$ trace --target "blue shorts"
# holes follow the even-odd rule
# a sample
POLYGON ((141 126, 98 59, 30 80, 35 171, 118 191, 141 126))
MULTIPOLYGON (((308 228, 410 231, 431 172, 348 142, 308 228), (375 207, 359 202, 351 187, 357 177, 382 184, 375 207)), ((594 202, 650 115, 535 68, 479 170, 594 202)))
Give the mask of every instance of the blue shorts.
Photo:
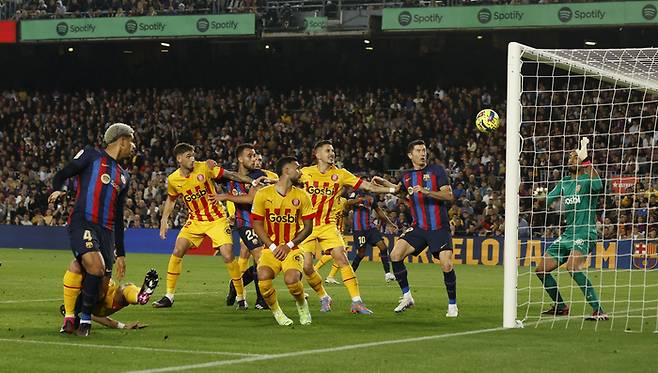
POLYGON ((379 242, 383 240, 381 232, 375 228, 371 228, 367 230, 362 230, 354 231, 353 236, 353 249, 357 250, 358 249, 367 246, 365 245, 375 246, 379 242))
POLYGON ((404 232, 399 238, 410 244, 415 250, 411 255, 418 256, 424 249, 428 247, 433 256, 438 257, 438 253, 445 250, 453 251, 452 244, 451 232, 447 229, 433 230, 424 230, 417 227, 413 227, 404 232))
POLYGON ((114 232, 99 225, 83 220, 73 220, 69 226, 68 229, 72 250, 76 260, 80 261, 82 255, 88 252, 100 252, 105 262, 106 276, 111 276, 114 262, 116 257, 115 248, 115 241, 114 232))
POLYGON ((242 241, 250 251, 262 247, 263 245, 253 229, 248 227, 238 227, 237 230, 239 234, 242 241))

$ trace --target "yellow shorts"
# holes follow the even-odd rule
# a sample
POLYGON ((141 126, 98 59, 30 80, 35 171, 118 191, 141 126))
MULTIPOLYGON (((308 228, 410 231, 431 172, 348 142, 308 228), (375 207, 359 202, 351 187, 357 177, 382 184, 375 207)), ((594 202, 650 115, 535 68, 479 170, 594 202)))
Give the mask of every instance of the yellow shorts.
POLYGON ((282 272, 286 272, 292 269, 300 272, 301 273, 303 269, 303 255, 300 249, 291 250, 283 261, 278 260, 274 255, 270 249, 266 249, 262 251, 260 259, 259 259, 257 268, 267 267, 273 270, 275 276, 282 272))
POLYGON ((231 228, 226 217, 212 222, 200 222, 192 220, 188 220, 178 235, 178 238, 184 238, 190 241, 194 247, 199 247, 205 236, 209 236, 212 241, 213 248, 218 248, 226 244, 233 244, 231 228))
POLYGON ((318 244, 323 253, 328 250, 338 247, 345 247, 345 243, 341 234, 335 225, 324 225, 322 226, 314 227, 310 236, 308 237, 299 245, 303 252, 315 253, 318 244))

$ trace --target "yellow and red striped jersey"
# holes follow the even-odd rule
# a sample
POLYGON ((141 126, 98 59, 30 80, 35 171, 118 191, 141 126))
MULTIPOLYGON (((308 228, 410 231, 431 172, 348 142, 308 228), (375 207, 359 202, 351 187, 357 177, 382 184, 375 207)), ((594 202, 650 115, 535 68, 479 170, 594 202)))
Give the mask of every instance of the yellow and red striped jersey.
POLYGON ((257 191, 252 206, 252 216, 254 220, 259 220, 264 221, 266 231, 270 238, 275 244, 280 245, 290 241, 297 233, 303 229, 303 221, 313 217, 313 210, 310 198, 304 190, 293 186, 291 190, 284 196, 279 193, 276 189, 276 185, 269 185, 257 191))
POLYGON ((201 222, 206 221, 213 221, 225 218, 223 207, 218 204, 212 204, 209 199, 210 195, 216 192, 214 181, 220 179, 225 170, 214 162, 210 160, 205 162, 195 162, 193 171, 186 177, 181 174, 180 168, 168 176, 167 181, 167 192, 170 199, 174 200, 180 196, 182 197, 189 211, 188 219, 201 222))
POLYGON ((363 180, 344 169, 342 169, 332 166, 323 173, 319 170, 318 165, 305 167, 300 171, 302 172, 301 181, 304 185, 306 190, 311 197, 315 213, 314 228, 325 225, 336 224, 335 199, 342 191, 342 187, 346 185, 358 189, 363 180))
POLYGON ((339 232, 344 233, 345 221, 346 212, 345 210, 345 206, 347 199, 339 195, 336 198, 335 208, 336 212, 336 224, 339 232))

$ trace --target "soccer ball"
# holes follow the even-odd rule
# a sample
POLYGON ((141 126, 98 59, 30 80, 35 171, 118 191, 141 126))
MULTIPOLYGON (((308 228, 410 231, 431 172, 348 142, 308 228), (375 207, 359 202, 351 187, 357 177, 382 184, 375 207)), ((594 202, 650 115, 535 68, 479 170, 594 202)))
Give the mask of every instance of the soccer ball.
POLYGON ((496 112, 491 109, 483 109, 477 114, 475 123, 478 130, 483 133, 490 133, 494 131, 499 128, 500 124, 500 117, 496 112))

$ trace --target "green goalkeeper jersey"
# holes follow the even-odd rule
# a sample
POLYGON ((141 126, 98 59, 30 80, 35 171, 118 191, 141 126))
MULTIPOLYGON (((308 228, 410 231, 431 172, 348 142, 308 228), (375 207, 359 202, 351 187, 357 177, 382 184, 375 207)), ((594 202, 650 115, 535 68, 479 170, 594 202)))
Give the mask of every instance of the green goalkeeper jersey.
POLYGON ((571 176, 568 176, 559 181, 557 185, 548 193, 546 202, 549 207, 558 197, 562 197, 567 225, 564 234, 582 237, 592 239, 596 239, 597 235, 596 224, 596 210, 598 206, 598 198, 597 194, 601 192, 603 188, 603 184, 598 176, 591 176, 587 174, 582 174, 575 179, 571 176))

